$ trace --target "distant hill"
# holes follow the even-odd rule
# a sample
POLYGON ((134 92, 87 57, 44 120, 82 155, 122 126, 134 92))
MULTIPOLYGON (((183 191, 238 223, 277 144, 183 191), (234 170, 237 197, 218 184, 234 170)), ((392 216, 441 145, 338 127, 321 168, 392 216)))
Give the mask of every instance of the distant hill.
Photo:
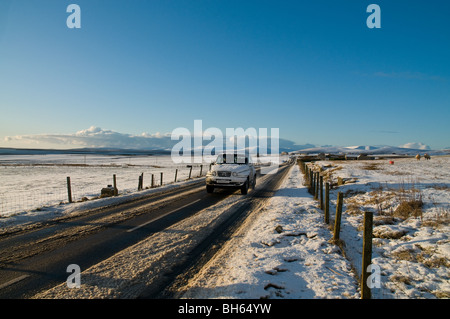
MULTIPOLYGON (((279 146, 279 152, 287 152, 291 154, 316 154, 320 153, 333 154, 356 154, 379 155, 393 154, 402 155, 410 155, 423 154, 427 153, 431 155, 450 155, 450 149, 436 150, 417 149, 400 147, 386 146, 349 146, 345 147, 331 146, 327 146, 315 147, 309 143, 305 145, 289 145, 286 147, 279 146)), ((115 155, 140 156, 145 155, 149 156, 154 155, 170 155, 172 150, 162 149, 131 149, 109 148, 90 148, 68 149, 63 150, 57 149, 31 149, 9 148, 0 148, 0 155, 36 155, 59 154, 86 154, 109 155, 115 155)), ((267 151, 270 153, 270 149, 267 151)))
POLYGON ((316 147, 298 150, 290 153, 295 154, 315 154, 319 153, 334 154, 356 154, 379 155, 395 154, 400 155, 410 155, 423 154, 427 153, 430 155, 450 155, 450 149, 439 150, 435 150, 419 149, 399 147, 389 146, 351 146, 345 147, 329 146, 324 147, 316 147))

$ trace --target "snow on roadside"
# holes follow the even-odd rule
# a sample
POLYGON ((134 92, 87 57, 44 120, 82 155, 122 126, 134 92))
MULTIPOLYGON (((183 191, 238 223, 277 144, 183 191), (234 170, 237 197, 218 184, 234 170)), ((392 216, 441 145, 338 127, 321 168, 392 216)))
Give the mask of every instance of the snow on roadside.
POLYGON ((377 299, 406 298, 422 298, 429 299, 450 297, 450 223, 450 156, 435 156, 429 161, 418 161, 414 159, 396 159, 392 165, 386 160, 364 161, 324 161, 313 164, 326 172, 332 172, 331 181, 336 182, 339 176, 346 183, 332 189, 330 195, 330 224, 334 225, 334 214, 338 191, 344 192, 344 211, 342 216, 340 237, 343 241, 344 258, 337 247, 329 243, 332 233, 323 223, 323 213, 317 208, 317 204, 302 184, 301 174, 297 166, 292 167, 291 174, 258 218, 238 236, 195 278, 185 288, 182 298, 360 298, 359 280, 361 273, 363 211, 374 211, 374 231, 372 263, 379 266, 381 287, 372 289, 372 297, 377 299), (400 209, 403 201, 419 202, 420 210, 414 211, 400 209))
POLYGON ((257 217, 247 225, 243 225, 241 233, 228 243, 218 256, 209 262, 207 266, 196 277, 191 280, 179 296, 183 298, 281 298, 295 299, 308 298, 358 298, 359 294, 358 284, 349 261, 344 257, 337 246, 329 242, 333 234, 323 222, 323 213, 317 208, 317 204, 303 185, 303 178, 298 165, 294 165, 280 188, 265 208, 260 211, 257 217))

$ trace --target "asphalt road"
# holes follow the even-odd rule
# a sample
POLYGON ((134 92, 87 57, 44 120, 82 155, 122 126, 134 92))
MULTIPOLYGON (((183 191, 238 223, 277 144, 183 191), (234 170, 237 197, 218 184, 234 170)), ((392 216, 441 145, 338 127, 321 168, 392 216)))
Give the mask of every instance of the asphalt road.
MULTIPOLYGON (((66 270, 68 265, 76 264, 85 269, 142 240, 228 197, 240 193, 232 190, 217 190, 212 194, 207 194, 203 181, 176 190, 150 195, 144 198, 112 207, 97 209, 79 217, 50 222, 36 229, 0 237, 0 298, 26 299, 41 291, 66 281, 69 274, 66 270)), ((180 276, 187 276, 189 269, 202 266, 200 260, 204 260, 215 251, 210 249, 212 243, 225 240, 236 221, 250 211, 256 202, 268 199, 276 189, 286 170, 284 166, 262 186, 249 192, 247 204, 242 207, 210 238, 196 248, 185 263, 178 265, 177 271, 167 278, 165 285, 172 285, 179 280, 180 276)), ((160 297, 162 292, 167 290, 166 287, 154 287, 142 294, 142 298, 160 297)))

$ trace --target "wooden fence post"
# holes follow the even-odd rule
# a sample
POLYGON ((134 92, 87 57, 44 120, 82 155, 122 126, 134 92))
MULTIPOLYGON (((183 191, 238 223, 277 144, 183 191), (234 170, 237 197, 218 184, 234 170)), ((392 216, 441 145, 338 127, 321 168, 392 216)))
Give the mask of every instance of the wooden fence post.
POLYGON ((118 194, 118 192, 116 180, 116 174, 113 174, 113 182, 114 192, 114 196, 117 196, 118 194))
POLYGON ((200 165, 200 178, 202 175, 203 165, 200 165))
POLYGON ((317 172, 314 172, 313 175, 313 191, 314 199, 318 200, 317 199, 317 181, 318 183, 317 178, 317 172))
POLYGON ((176 184, 177 180, 177 177, 178 169, 175 170, 175 176, 174 181, 176 184))
POLYGON ((67 177, 67 183, 68 195, 68 199, 69 203, 72 203, 73 202, 72 198, 72 194, 71 185, 70 177, 67 177))
POLYGON ((188 165, 186 166, 190 168, 189 175, 188 179, 191 179, 192 167, 192 165, 188 165))
POLYGON ((307 173, 306 175, 307 181, 308 190, 311 194, 311 182, 312 184, 311 175, 311 171, 308 165, 307 167, 307 171, 306 169, 307 173))
POLYGON ((371 292, 370 288, 367 284, 367 280, 369 276, 367 271, 368 267, 371 263, 372 251, 373 224, 373 213, 367 210, 364 214, 364 224, 363 247, 362 265, 361 284, 361 299, 371 299, 371 292))
POLYGON ((315 182, 314 199, 317 200, 318 200, 319 196, 319 174, 321 173, 317 172, 315 174, 315 182))
POLYGON ((329 224, 329 186, 330 186, 329 182, 326 182, 325 187, 325 206, 324 211, 325 223, 328 224, 329 224))
POLYGON ((336 243, 339 239, 340 227, 342 210, 343 198, 343 194, 342 192, 338 192, 338 197, 337 199, 336 212, 335 220, 334 235, 333 239, 336 243))
POLYGON ((320 187, 320 208, 322 211, 324 207, 324 203, 323 199, 324 201, 323 195, 324 197, 323 190, 323 176, 318 177, 320 178, 319 189, 320 187))
POLYGON ((305 170, 304 174, 305 178, 305 186, 309 187, 309 176, 308 167, 305 163, 305 170))
POLYGON ((163 186, 163 172, 161 172, 160 175, 160 186, 163 186))
POLYGON ((138 184, 138 191, 142 190, 143 188, 143 173, 141 173, 140 177, 139 175, 138 184))
POLYGON ((154 174, 152 174, 151 177, 151 188, 154 188, 154 174))

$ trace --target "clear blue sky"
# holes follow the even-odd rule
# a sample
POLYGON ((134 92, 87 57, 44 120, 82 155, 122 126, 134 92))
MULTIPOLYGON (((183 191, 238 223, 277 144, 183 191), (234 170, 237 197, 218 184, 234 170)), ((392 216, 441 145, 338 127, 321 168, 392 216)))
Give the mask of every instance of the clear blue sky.
MULTIPOLYGON (((203 127, 232 128, 279 128, 281 137, 299 144, 310 143, 318 145, 399 145, 411 142, 421 142, 435 149, 450 147, 450 1, 358 0, 335 1, 163 0, 102 1, 98 0, 0 0, 0 146, 11 147, 20 145, 18 138, 6 142, 5 137, 39 135, 69 135, 92 126, 125 134, 168 133, 179 126, 193 130, 194 119, 203 119, 203 127), (81 7, 81 29, 70 29, 66 27, 67 5, 75 3, 81 7), (381 9, 381 29, 369 29, 366 25, 367 5, 377 3, 381 9)), ((58 145, 65 149, 76 145, 58 145)))

